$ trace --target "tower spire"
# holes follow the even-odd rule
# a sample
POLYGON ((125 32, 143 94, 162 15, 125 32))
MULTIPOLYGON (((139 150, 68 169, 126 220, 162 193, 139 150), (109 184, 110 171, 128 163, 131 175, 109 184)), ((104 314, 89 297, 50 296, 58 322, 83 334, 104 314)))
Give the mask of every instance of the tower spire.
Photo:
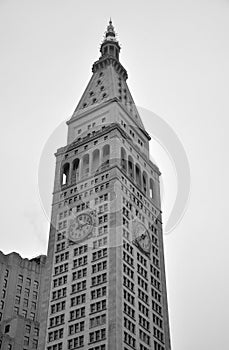
POLYGON ((116 34, 113 23, 112 24, 112 20, 110 17, 109 23, 106 30, 104 37, 104 39, 101 46, 100 51, 102 55, 102 57, 107 56, 108 56, 115 58, 118 62, 119 60, 120 46, 118 41, 116 37, 116 34))
POLYGON ((105 39, 103 40, 105 40, 109 37, 114 38, 116 41, 116 35, 113 24, 112 25, 112 20, 110 17, 109 26, 108 24, 107 29, 105 35, 105 39))

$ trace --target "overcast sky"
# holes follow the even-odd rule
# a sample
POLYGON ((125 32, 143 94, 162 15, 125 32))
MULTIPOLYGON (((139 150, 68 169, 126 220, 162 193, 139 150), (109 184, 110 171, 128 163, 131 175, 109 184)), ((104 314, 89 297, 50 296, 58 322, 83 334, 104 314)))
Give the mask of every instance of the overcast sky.
MULTIPOLYGON (((1 136, 0 140, 1 170, 0 176, 1 210, 1 241, 0 248, 5 254, 15 250, 25 257, 32 257, 41 253, 46 254, 49 224, 39 199, 38 174, 41 155, 45 153, 50 163, 44 187, 48 188, 46 206, 50 207, 54 175, 54 151, 66 143, 66 129, 58 134, 58 144, 47 142, 60 124, 70 117, 90 78, 92 63, 99 58, 99 48, 108 20, 111 15, 121 44, 121 61, 129 75, 128 84, 137 105, 148 109, 163 118, 173 129, 182 143, 190 163, 192 187, 188 208, 181 222, 171 234, 164 237, 172 345, 172 350, 228 350, 228 285, 228 228, 226 223, 228 212, 228 130, 229 108, 228 104, 229 88, 229 0, 168 0, 132 1, 20 0, 0 0, 0 88, 1 136)), ((164 220, 169 217, 177 186, 175 173, 169 157, 160 146, 153 142, 151 148, 151 154, 162 171, 164 220)))

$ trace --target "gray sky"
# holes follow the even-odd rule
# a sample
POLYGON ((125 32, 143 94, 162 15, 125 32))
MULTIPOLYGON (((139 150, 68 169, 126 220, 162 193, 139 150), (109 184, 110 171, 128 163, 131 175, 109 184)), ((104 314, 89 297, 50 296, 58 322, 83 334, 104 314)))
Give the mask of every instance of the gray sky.
MULTIPOLYGON (((121 60, 129 75, 128 84, 137 105, 151 110, 171 125, 183 144, 190 162, 192 185, 191 195, 187 211, 181 222, 171 234, 165 237, 165 250, 172 344, 173 350, 214 349, 228 350, 228 276, 226 269, 228 262, 228 229, 226 223, 228 204, 228 146, 229 44, 229 0, 182 0, 118 1, 34 0, 0 0, 0 65, 1 127, 0 150, 2 169, 0 174, 1 208, 1 250, 5 253, 17 250, 24 258, 47 252, 48 222, 40 202, 37 182, 39 163, 46 142, 57 126, 70 117, 90 78, 92 63, 99 58, 99 48, 109 17, 112 17, 122 47, 121 60)), ((163 174, 164 193, 163 198, 164 219, 168 218, 176 193, 176 177, 169 156, 153 141, 151 152, 163 174)), ((44 186, 47 186, 47 200, 50 207, 54 173, 54 157, 51 153, 66 143, 66 133, 59 133, 58 144, 50 144, 47 148, 51 152, 48 156, 50 166, 44 186)))

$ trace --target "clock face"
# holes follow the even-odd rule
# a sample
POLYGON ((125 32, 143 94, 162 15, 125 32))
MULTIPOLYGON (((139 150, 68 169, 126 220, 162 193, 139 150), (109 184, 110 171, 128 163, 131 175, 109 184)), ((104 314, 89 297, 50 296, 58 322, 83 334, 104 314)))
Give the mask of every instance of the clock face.
POLYGON ((84 213, 75 217, 69 221, 68 232, 68 236, 69 240, 76 242, 78 242, 82 241, 87 238, 92 233, 93 227, 93 222, 92 217, 88 214, 84 213))
POLYGON ((136 245, 145 252, 145 253, 150 254, 151 248, 151 241, 149 233, 143 224, 139 222, 134 222, 133 229, 133 240, 136 245))

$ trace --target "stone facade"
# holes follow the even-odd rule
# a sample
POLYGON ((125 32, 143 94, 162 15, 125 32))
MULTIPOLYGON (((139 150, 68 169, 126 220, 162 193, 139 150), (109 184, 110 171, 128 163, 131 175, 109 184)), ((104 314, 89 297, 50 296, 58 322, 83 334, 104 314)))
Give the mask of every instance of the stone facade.
POLYGON ((4 350, 26 349, 53 350, 171 350, 170 342, 163 243, 160 195, 160 170, 149 160, 149 145, 150 137, 145 129, 126 82, 128 77, 126 70, 119 61, 120 48, 111 20, 100 49, 101 56, 93 65, 91 79, 71 118, 67 123, 68 127, 67 145, 57 150, 52 210, 47 259, 41 257, 31 260, 23 259, 16 253, 0 257, 2 264, 1 285, 3 290, 10 286, 2 305, 1 339, 4 350), (39 287, 35 307, 33 298, 35 285, 39 287), (28 299, 27 307, 23 307, 24 299, 28 299))
POLYGON ((81 349, 88 350, 170 350, 170 345, 162 231, 159 178, 160 174, 158 167, 149 160, 149 136, 145 129, 127 85, 127 73, 119 61, 120 46, 117 41, 112 23, 110 22, 101 47, 101 57, 93 65, 93 75, 72 117, 68 122, 68 130, 67 145, 57 150, 50 237, 48 250, 50 293, 44 301, 47 319, 44 329, 45 350, 81 349))

